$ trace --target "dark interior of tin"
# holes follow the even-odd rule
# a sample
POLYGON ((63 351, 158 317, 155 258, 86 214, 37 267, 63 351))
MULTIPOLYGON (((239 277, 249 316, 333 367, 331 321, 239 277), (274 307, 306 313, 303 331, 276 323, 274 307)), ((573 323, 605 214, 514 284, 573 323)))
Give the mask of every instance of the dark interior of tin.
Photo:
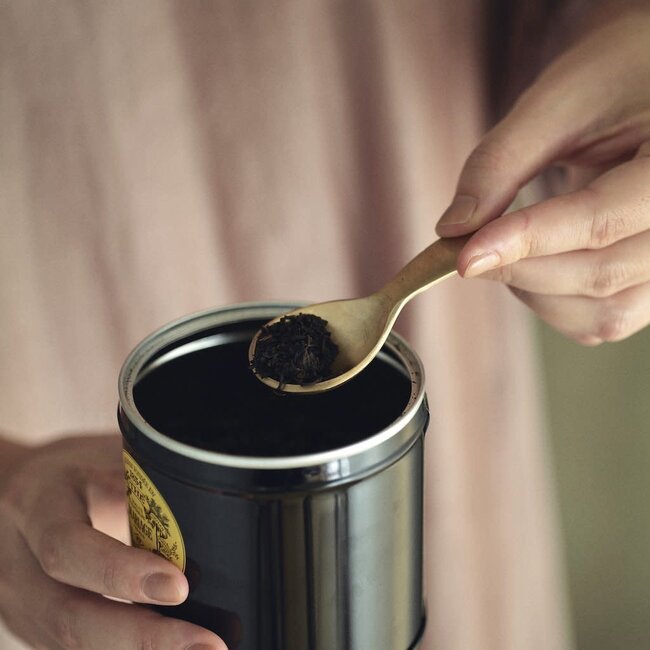
POLYGON ((227 338, 208 347, 182 342, 187 352, 165 350, 142 371, 134 389, 135 405, 146 421, 158 431, 186 444, 209 450, 240 455, 273 457, 314 453, 346 446, 379 432, 400 416, 409 402, 411 381, 404 369, 388 352, 383 352, 359 376, 333 391, 317 395, 281 395, 259 382, 248 367, 247 351, 250 339, 258 327, 253 323, 247 331, 231 332, 227 338))

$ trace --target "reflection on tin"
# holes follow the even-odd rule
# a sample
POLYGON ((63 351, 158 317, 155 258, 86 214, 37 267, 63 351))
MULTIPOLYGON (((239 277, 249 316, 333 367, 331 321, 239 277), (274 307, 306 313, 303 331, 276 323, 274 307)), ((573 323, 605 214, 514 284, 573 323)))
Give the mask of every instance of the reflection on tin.
POLYGON ((321 466, 308 468, 305 469, 303 475, 307 482, 327 482, 336 481, 348 477, 351 473, 351 467, 349 458, 341 458, 329 462, 321 466))

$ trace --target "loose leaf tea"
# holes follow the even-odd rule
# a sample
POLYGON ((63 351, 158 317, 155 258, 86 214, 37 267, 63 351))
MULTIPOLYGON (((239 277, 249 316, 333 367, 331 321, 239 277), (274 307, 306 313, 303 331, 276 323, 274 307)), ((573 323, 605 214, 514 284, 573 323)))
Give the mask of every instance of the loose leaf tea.
POLYGON ((327 328, 327 321, 315 315, 301 313, 282 317, 278 322, 262 327, 250 366, 260 377, 269 377, 278 381, 280 385, 289 384, 305 385, 326 379, 331 376, 331 366, 338 353, 338 348, 331 338, 331 334, 327 328))
POLYGON ((357 377, 332 391, 289 398, 264 385, 254 377, 248 366, 249 330, 244 329, 234 335, 236 340, 220 339, 211 347, 189 350, 178 357, 174 356, 145 372, 134 387, 135 402, 140 413, 154 429, 184 444, 212 451, 245 456, 276 457, 317 453, 345 447, 365 439, 384 429, 400 416, 408 405, 412 387, 410 377, 387 356, 379 356, 357 377))

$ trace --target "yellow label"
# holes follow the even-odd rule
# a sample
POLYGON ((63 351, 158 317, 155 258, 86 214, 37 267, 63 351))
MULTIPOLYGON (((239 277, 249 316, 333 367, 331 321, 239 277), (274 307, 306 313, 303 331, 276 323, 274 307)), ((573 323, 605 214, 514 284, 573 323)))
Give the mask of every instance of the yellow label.
POLYGON ((123 459, 127 492, 130 529, 133 546, 154 552, 170 561, 184 572, 186 559, 183 539, 175 518, 166 502, 155 486, 143 470, 127 451, 123 449, 123 459))

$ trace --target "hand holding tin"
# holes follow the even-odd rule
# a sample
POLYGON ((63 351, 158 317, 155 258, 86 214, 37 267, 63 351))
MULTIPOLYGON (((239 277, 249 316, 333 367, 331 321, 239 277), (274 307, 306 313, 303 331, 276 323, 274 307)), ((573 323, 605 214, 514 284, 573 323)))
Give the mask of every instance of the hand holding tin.
POLYGON ((126 545, 117 539, 125 522, 124 475, 120 451, 120 436, 109 434, 61 438, 49 444, 24 448, 10 463, 6 463, 7 445, 0 444, 0 512, 2 519, 0 530, 0 617, 32 648, 154 648, 162 650, 187 649, 192 643, 215 650, 226 650, 226 645, 213 633, 196 625, 170 618, 135 604, 178 605, 188 596, 188 583, 181 571, 166 560, 153 553, 126 545))
MULTIPOLYGON (((249 349, 249 361, 254 372, 261 381, 274 389, 289 393, 316 393, 330 390, 350 380, 367 366, 381 349, 403 307, 411 298, 455 273, 458 255, 469 237, 437 240, 413 259, 391 280, 379 290, 367 297, 314 304, 294 310, 271 321, 254 336, 249 349), (338 350, 325 376, 314 380, 309 378, 309 373, 302 375, 298 372, 296 376, 305 376, 307 381, 294 383, 271 372, 260 363, 259 346, 261 340, 269 338, 269 330, 278 324, 298 322, 291 320, 301 315, 314 316, 326 322, 327 331, 338 350)), ((290 333, 294 340, 298 337, 311 341, 308 331, 290 333)), ((310 358, 309 349, 299 351, 300 357, 295 365, 300 366, 305 357, 310 358)), ((326 346, 322 355, 327 362, 332 348, 326 346)))

